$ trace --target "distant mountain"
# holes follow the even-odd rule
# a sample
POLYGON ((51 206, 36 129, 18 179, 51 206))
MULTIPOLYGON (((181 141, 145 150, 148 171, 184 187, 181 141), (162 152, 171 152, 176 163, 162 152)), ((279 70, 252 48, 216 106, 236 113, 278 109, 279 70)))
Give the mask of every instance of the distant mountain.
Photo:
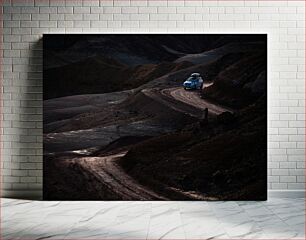
POLYGON ((63 41, 59 35, 46 36, 44 42, 44 48, 45 52, 44 59, 44 68, 47 69, 79 61, 89 57, 100 56, 105 56, 110 57, 125 64, 132 66, 151 63, 158 63, 164 61, 172 61, 183 54, 199 52, 205 50, 212 42, 209 36, 201 35, 191 36, 163 35, 123 35, 74 35, 63 41))
MULTIPOLYGON (((226 97, 227 93, 220 90, 225 73, 233 80, 234 75, 236 79, 243 76, 236 76, 235 70, 223 69, 234 60, 239 60, 242 55, 249 56, 257 52, 264 52, 266 35, 213 35, 206 34, 172 35, 157 35, 149 34, 145 35, 106 34, 102 35, 45 35, 44 40, 44 99, 54 98, 72 95, 101 93, 126 90, 138 87, 160 77, 165 76, 160 81, 176 78, 176 81, 182 81, 193 71, 199 71, 211 80, 216 80, 214 84, 206 94, 213 98, 213 93, 219 92, 226 97), (217 78, 213 75, 222 70, 217 78), (185 73, 179 71, 186 68, 185 73), (209 68, 205 66, 214 66, 213 69, 209 68)), ((263 76, 254 85, 250 83, 244 86, 244 90, 254 93, 262 88, 263 76)), ((240 72, 252 67, 252 62, 246 62, 249 66, 238 66, 240 72)), ((259 73, 257 71, 252 73, 256 78, 260 72, 264 71, 263 66, 259 73)))
POLYGON ((103 56, 96 56, 84 59, 81 61, 55 68, 45 69, 44 74, 44 99, 56 98, 66 96, 81 94, 87 94, 102 93, 120 91, 135 88, 152 80, 168 73, 192 66, 191 63, 184 62, 180 63, 162 62, 158 64, 146 64, 135 66, 130 66, 123 64, 112 58, 103 56))
POLYGON ((234 43, 229 43, 217 48, 207 51, 199 53, 191 54, 187 54, 175 60, 175 62, 180 62, 185 61, 190 62, 194 64, 208 64, 214 62, 227 55, 233 53, 237 54, 240 53, 245 53, 252 54, 256 52, 263 50, 264 42, 245 42, 241 43, 237 42, 232 42, 234 43))
POLYGON ((125 64, 132 66, 151 63, 158 63, 164 61, 172 61, 186 54, 192 54, 199 53, 220 47, 226 44, 235 42, 242 43, 246 41, 264 41, 264 35, 228 35, 202 34, 190 34, 186 35, 180 34, 123 34, 84 35, 71 35, 67 36, 59 35, 47 35, 44 35, 44 69, 61 66, 67 64, 80 61, 89 57, 100 56, 107 56, 125 64))

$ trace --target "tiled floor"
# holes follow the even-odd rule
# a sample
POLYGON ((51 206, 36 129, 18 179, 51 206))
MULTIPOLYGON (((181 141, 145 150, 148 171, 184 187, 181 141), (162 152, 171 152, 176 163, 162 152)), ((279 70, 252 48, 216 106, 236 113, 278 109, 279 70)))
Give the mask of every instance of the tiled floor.
POLYGON ((266 202, 117 202, 96 201, 92 202, 52 201, 37 201, 6 199, 2 199, 2 213, 1 224, 3 239, 96 239, 228 239, 237 239, 241 238, 248 239, 305 239, 304 229, 305 219, 305 199, 285 199, 273 198, 266 202))

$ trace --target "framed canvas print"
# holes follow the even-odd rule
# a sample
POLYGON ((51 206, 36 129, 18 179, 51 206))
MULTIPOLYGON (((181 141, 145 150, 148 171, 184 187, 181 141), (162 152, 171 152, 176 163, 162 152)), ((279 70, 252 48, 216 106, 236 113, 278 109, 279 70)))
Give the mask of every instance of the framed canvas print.
POLYGON ((45 34, 43 38, 43 142, 44 146, 43 159, 43 197, 48 200, 266 200, 267 196, 267 34, 45 34))

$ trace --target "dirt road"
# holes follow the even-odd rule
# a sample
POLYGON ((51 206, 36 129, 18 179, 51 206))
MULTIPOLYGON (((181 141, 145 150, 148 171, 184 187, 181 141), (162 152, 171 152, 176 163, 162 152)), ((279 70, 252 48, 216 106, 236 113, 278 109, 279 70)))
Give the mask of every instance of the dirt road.
MULTIPOLYGON (((111 200, 111 196, 115 196, 115 199, 126 200, 169 200, 173 197, 166 197, 159 194, 153 191, 142 185, 133 178, 126 173, 118 164, 118 160, 126 154, 126 152, 116 154, 102 157, 84 157, 75 159, 74 162, 76 164, 84 171, 94 177, 97 184, 104 189, 103 191, 109 193, 111 200)), ((165 186, 161 188, 166 192, 168 196, 173 196, 177 199, 204 200, 217 200, 210 197, 205 196, 201 193, 192 191, 190 192, 178 189, 165 186)))
POLYGON ((186 103, 195 107, 203 110, 208 107, 208 111, 214 114, 220 114, 227 111, 229 112, 233 112, 233 110, 225 107, 223 106, 217 105, 206 100, 201 98, 199 92, 197 91, 187 91, 180 87, 177 88, 167 89, 168 93, 174 98, 179 101, 186 103))
MULTIPOLYGON (((206 107, 210 113, 218 115, 224 112, 233 112, 233 110, 229 108, 211 102, 207 100, 200 97, 200 92, 197 90, 185 90, 181 87, 174 87, 172 88, 168 88, 160 90, 155 88, 150 88, 142 90, 142 93, 149 97, 174 110, 198 118, 202 118, 202 109, 203 111, 206 107)), ((213 84, 211 83, 204 84, 204 88, 213 84)))
MULTIPOLYGON (((227 111, 229 112, 233 112, 233 110, 225 107, 208 101, 200 97, 200 95, 199 91, 195 91, 189 90, 190 91, 185 90, 181 87, 174 87, 176 88, 171 88, 163 90, 162 89, 162 94, 170 96, 174 98, 178 101, 188 104, 199 109, 203 110, 208 107, 208 111, 214 114, 220 114, 227 111)), ((214 83, 205 83, 203 87, 208 87, 212 85, 214 83)))
MULTIPOLYGON (((83 169, 92 174, 110 191, 115 195, 125 200, 167 200, 167 198, 158 194, 142 185, 124 171, 116 162, 127 153, 123 152, 118 154, 101 157, 83 157, 78 159, 78 163, 83 169)), ((216 105, 205 100, 201 99, 198 91, 187 91, 180 87, 176 87, 163 90, 161 92, 157 92, 152 89, 148 89, 143 92, 148 96, 157 100, 171 108, 177 111, 186 111, 186 113, 190 114, 188 107, 180 105, 187 104, 201 110, 208 108, 211 113, 215 114, 219 114, 226 111, 233 111, 230 109, 216 105), (172 100, 175 99, 175 104, 172 100)), ((206 197, 198 193, 184 192, 178 189, 169 189, 169 191, 186 196, 186 198, 207 200, 206 197)))
MULTIPOLYGON (((125 152, 115 154, 101 157, 86 156, 73 159, 73 163, 81 168, 85 175, 93 176, 100 191, 107 193, 111 199, 113 195, 116 199, 129 200, 168 200, 168 198, 157 193, 142 185, 122 169, 118 163, 119 159, 127 153, 125 152)), ((233 111, 222 106, 216 105, 208 101, 201 98, 198 91, 187 91, 180 87, 174 87, 161 90, 156 88, 141 90, 146 96, 151 98, 163 105, 176 111, 193 116, 198 118, 201 117, 203 109, 208 108, 210 113, 219 114, 226 111, 233 111)), ((164 186, 162 190, 167 191, 167 196, 179 196, 185 196, 181 199, 196 199, 207 200, 207 197, 197 192, 185 192, 179 189, 175 189, 164 186)), ((105 131, 98 134, 101 138, 106 138, 105 131)), ((130 128, 127 133, 133 133, 130 128)), ((98 141, 101 145, 102 139, 98 139, 98 141)), ((100 130, 104 130, 101 127, 100 130)))
POLYGON ((161 196, 141 185, 134 179, 124 172, 120 166, 118 166, 117 162, 119 158, 124 156, 125 152, 117 154, 103 157, 85 157, 78 159, 78 163, 86 170, 91 173, 105 186, 107 186, 108 190, 112 192, 117 196, 125 200, 169 200, 166 198, 161 196))

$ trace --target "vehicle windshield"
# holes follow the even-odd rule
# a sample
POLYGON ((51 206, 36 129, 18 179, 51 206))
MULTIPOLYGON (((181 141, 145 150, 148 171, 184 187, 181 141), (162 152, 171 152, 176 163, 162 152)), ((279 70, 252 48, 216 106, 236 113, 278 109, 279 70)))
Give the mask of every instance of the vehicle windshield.
POLYGON ((198 74, 191 74, 191 77, 195 77, 196 78, 201 76, 198 74))
POLYGON ((197 81, 199 79, 196 77, 190 77, 186 80, 191 81, 197 81))

